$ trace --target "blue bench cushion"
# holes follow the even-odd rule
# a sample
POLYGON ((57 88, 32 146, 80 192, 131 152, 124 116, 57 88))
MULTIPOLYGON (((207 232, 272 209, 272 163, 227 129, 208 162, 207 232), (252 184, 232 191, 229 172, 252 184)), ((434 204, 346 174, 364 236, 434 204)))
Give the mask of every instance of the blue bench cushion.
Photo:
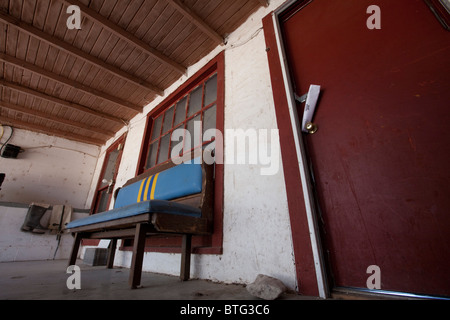
POLYGON ((114 209, 70 222, 67 226, 68 229, 97 223, 105 222, 147 213, 159 213, 179 215, 187 215, 195 217, 201 217, 201 209, 169 201, 170 200, 202 192, 202 166, 196 158, 190 162, 184 163, 144 179, 120 189, 115 202, 114 209))
POLYGON ((166 170, 120 189, 115 202, 114 208, 119 208, 133 204, 156 199, 159 200, 170 200, 202 192, 202 167, 194 161, 182 164, 166 170))
POLYGON ((189 216, 200 218, 201 216, 201 210, 194 207, 164 200, 151 200, 149 201, 141 202, 122 207, 123 208, 116 208, 112 210, 96 214, 70 222, 67 226, 67 229, 73 228, 120 219, 135 216, 146 213, 158 213, 189 216))

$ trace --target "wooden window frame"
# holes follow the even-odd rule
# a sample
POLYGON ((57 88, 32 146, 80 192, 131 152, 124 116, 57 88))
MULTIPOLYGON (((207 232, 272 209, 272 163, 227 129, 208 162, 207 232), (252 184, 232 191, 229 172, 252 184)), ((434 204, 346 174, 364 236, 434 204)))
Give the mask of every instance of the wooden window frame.
MULTIPOLYGON (((124 134, 109 146, 105 152, 105 157, 103 161, 102 168, 98 180, 93 198, 92 202, 91 207, 90 215, 97 213, 96 210, 98 205, 99 199, 98 194, 100 190, 107 188, 108 187, 101 188, 102 182, 102 178, 104 175, 106 168, 109 154, 118 148, 120 144, 122 145, 119 157, 116 163, 115 168, 115 172, 114 181, 116 177, 120 166, 123 153, 123 149, 125 144, 126 138, 126 134, 124 134)), ((106 207, 109 208, 112 199, 113 193, 110 193, 106 207)))
MULTIPOLYGON (((187 129, 188 123, 199 117, 203 124, 204 119, 203 117, 206 111, 215 107, 217 112, 217 98, 212 102, 205 105, 205 98, 206 84, 215 76, 217 81, 217 71, 213 68, 210 73, 206 72, 199 78, 199 81, 195 81, 195 86, 186 91, 175 100, 174 103, 164 104, 165 108, 159 113, 152 113, 148 115, 147 124, 148 131, 145 132, 145 141, 143 147, 143 151, 139 166, 141 173, 151 170, 171 161, 170 155, 174 142, 169 140, 169 144, 166 156, 162 156, 167 159, 158 163, 161 153, 163 137, 171 136, 174 131, 178 129, 187 129), (190 115, 190 104, 192 97, 192 93, 201 87, 201 104, 199 110, 190 115), (184 99, 186 105, 182 122, 175 123, 175 119, 177 115, 178 107, 178 103, 184 99), (152 144, 157 146, 155 158, 155 164, 151 166, 148 165, 149 160, 148 155, 152 144), (173 109, 170 121, 169 129, 166 130, 166 120, 169 109, 173 109), (154 121, 161 119, 160 123, 157 127, 160 132, 155 132, 154 121)), ((215 140, 214 136, 211 140, 205 141, 194 141, 190 148, 186 150, 186 136, 184 136, 183 143, 183 154, 187 154, 198 148, 206 145, 215 140)), ((177 145, 179 142, 175 142, 177 145)))
MULTIPOLYGON (((139 175, 153 168, 145 169, 151 136, 152 126, 152 119, 168 109, 189 92, 208 79, 215 73, 217 73, 216 125, 216 129, 223 133, 224 131, 224 93, 225 87, 224 74, 225 70, 224 61, 224 51, 222 51, 176 90, 154 109, 148 113, 147 119, 136 171, 136 176, 139 175)), ((224 171, 223 164, 215 163, 215 170, 214 216, 213 230, 213 234, 209 236, 194 236, 192 240, 192 252, 196 254, 223 254, 223 191, 224 171)), ((181 237, 168 235, 157 235, 147 238, 145 252, 176 253, 181 253, 181 237)), ((122 245, 120 249, 126 251, 131 251, 132 247, 130 241, 122 241, 122 245)), ((168 160, 155 166, 155 168, 171 160, 168 160)))
MULTIPOLYGON (((122 144, 122 149, 119 157, 116 163, 115 169, 115 174, 114 181, 117 176, 118 170, 119 169, 123 154, 123 150, 126 140, 127 134, 125 133, 107 148, 103 162, 102 167, 96 186, 91 204, 90 215, 96 214, 97 209, 99 200, 99 191, 105 188, 101 188, 102 182, 102 178, 104 175, 106 169, 108 158, 108 154, 115 150, 122 144)), ((92 239, 83 239, 81 243, 85 246, 97 246, 101 240, 92 239)), ((106 207, 109 208, 111 203, 112 198, 114 193, 110 193, 106 207)))

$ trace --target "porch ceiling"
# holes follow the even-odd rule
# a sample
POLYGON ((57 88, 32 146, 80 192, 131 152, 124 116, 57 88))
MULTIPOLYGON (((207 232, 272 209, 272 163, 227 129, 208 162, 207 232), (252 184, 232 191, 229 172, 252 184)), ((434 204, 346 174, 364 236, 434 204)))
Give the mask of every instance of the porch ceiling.
POLYGON ((0 0, 0 123, 96 145, 102 145, 148 104, 179 78, 189 66, 195 63, 224 41, 225 37, 239 26, 252 13, 262 5, 267 5, 267 0, 15 0, 0 0), (81 30, 69 30, 66 23, 71 14, 66 12, 68 5, 77 5, 81 10, 81 30))

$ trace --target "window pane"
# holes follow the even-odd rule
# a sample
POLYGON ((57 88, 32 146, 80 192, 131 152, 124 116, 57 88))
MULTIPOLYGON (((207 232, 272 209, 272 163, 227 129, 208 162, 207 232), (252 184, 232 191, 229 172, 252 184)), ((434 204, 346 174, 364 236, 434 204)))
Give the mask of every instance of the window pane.
POLYGON ((102 188, 108 185, 110 181, 114 178, 116 166, 116 162, 118 158, 119 154, 119 150, 115 150, 109 153, 105 171, 103 176, 101 180, 101 184, 100 188, 102 188), (103 180, 107 180, 104 184, 103 180))
POLYGON ((167 160, 168 158, 169 147, 170 141, 170 134, 168 134, 161 138, 160 150, 159 151, 158 159, 157 163, 159 164, 167 160))
POLYGON ((158 144, 159 140, 157 140, 157 141, 150 145, 146 165, 146 169, 148 169, 156 165, 156 159, 158 147, 158 144))
POLYGON ((152 133, 151 140, 153 140, 160 136, 160 132, 162 120, 162 115, 155 120, 153 122, 152 129, 152 133))
POLYGON ((99 203, 97 208, 96 211, 97 212, 103 212, 108 210, 107 206, 109 198, 109 193, 108 195, 107 190, 103 190, 99 192, 98 203, 99 203))
POLYGON ((202 105, 202 85, 201 85, 195 89, 195 90, 191 92, 190 96, 189 105, 188 117, 192 116, 192 115, 201 110, 202 105))
POLYGON ((217 97, 217 75, 215 75, 207 81, 205 85, 205 101, 204 105, 206 106, 216 101, 217 97))
POLYGON ((174 122, 174 126, 178 125, 180 123, 185 120, 186 114, 186 107, 187 97, 185 97, 177 103, 176 108, 175 118, 174 122))
POLYGON ((203 133, 207 130, 216 128, 216 105, 213 105, 212 107, 208 109, 204 112, 203 121, 203 133))
MULTIPOLYGON (((201 118, 199 114, 195 117, 187 122, 187 131, 190 133, 191 137, 191 143, 190 147, 193 148, 199 145, 201 141, 201 128, 196 134, 195 130, 197 126, 198 128, 201 124, 201 118)), ((184 151, 188 151, 188 149, 184 151)))
POLYGON ((174 112, 174 106, 172 106, 169 110, 165 112, 164 122, 163 126, 163 130, 162 133, 164 133, 171 129, 172 127, 172 123, 174 112))

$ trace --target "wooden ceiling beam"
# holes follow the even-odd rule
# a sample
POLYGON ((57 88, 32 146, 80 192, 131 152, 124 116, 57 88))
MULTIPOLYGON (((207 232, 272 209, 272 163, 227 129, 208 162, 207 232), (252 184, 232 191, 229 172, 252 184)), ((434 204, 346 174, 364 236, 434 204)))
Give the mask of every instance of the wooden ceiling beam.
POLYGON ((20 105, 14 104, 4 101, 0 101, 0 107, 18 112, 20 112, 24 114, 33 116, 61 124, 67 125, 77 129, 82 129, 105 136, 105 138, 110 138, 114 136, 115 132, 103 129, 96 126, 91 126, 84 123, 66 119, 40 111, 28 108, 20 105))
POLYGON ((7 124, 17 128, 43 133, 48 135, 52 135, 71 140, 99 146, 105 145, 106 141, 90 137, 75 134, 38 125, 26 122, 22 120, 15 119, 3 116, 0 116, 0 122, 3 124, 7 124))
POLYGON ((142 112, 143 108, 137 105, 135 105, 129 102, 92 88, 81 83, 61 76, 30 63, 3 53, 0 53, 0 61, 3 61, 11 65, 24 69, 42 76, 46 78, 67 86, 71 87, 102 99, 113 103, 133 111, 137 113, 142 112))
POLYGON ((12 26, 17 28, 21 31, 26 33, 33 37, 45 42, 52 46, 57 48, 90 64, 94 65, 127 81, 147 90, 150 90, 161 96, 164 94, 164 90, 148 82, 128 73, 93 56, 71 45, 32 26, 1 11, 0 12, 0 20, 12 26))
POLYGON ((213 29, 205 22, 192 10, 180 1, 178 0, 164 0, 167 2, 178 11, 186 18, 198 28, 212 39, 216 43, 222 45, 224 44, 224 38, 213 29))
POLYGON ((121 125, 125 125, 126 123, 124 120, 106 113, 100 112, 78 104, 71 102, 52 96, 46 94, 17 84, 0 79, 0 86, 1 86, 36 97, 47 101, 61 105, 68 108, 86 113, 100 118, 104 120, 108 120, 121 125))
POLYGON ((138 48, 148 55, 154 58, 166 66, 182 74, 186 74, 187 68, 176 62, 165 55, 156 49, 152 47, 145 42, 135 36, 117 25, 92 9, 77 0, 63 0, 66 4, 78 6, 83 14, 89 16, 93 20, 100 24, 114 34, 133 46, 138 48))
POLYGON ((258 0, 259 3, 265 7, 268 7, 269 5, 269 0, 258 0))

